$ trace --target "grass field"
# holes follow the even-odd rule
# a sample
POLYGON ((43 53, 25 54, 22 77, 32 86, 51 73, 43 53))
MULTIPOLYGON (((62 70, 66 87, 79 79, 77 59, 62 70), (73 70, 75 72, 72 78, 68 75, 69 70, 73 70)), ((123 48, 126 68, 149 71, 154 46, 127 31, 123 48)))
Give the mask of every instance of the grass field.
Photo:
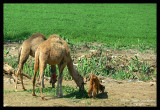
POLYGON ((52 34, 59 34, 68 38, 69 38, 70 42, 75 44, 77 43, 90 42, 94 42, 103 43, 109 48, 119 48, 123 47, 124 49, 129 48, 137 48, 139 47, 143 49, 156 49, 156 38, 157 34, 156 29, 156 4, 146 4, 148 3, 140 4, 113 4, 109 3, 101 4, 45 4, 12 4, 6 3, 3 7, 4 11, 3 15, 4 21, 4 26, 3 30, 4 36, 4 42, 8 40, 15 41, 24 40, 29 38, 32 33, 40 32, 47 36, 47 37, 52 34))

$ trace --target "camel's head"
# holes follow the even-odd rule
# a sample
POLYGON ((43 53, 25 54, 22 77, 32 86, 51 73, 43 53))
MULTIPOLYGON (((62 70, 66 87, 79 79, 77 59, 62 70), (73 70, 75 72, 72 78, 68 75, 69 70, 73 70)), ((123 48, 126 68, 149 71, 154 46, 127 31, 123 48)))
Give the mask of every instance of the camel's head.
POLYGON ((78 84, 80 92, 82 90, 84 90, 84 86, 85 82, 84 84, 84 79, 80 74, 79 77, 79 84, 78 84))
POLYGON ((79 90, 84 90, 84 86, 85 82, 84 84, 84 79, 79 73, 76 69, 75 69, 74 73, 75 71, 74 75, 75 74, 73 78, 74 78, 76 83, 79 88, 79 90))
POLYGON ((105 88, 106 87, 100 84, 99 88, 102 93, 104 93, 105 88))

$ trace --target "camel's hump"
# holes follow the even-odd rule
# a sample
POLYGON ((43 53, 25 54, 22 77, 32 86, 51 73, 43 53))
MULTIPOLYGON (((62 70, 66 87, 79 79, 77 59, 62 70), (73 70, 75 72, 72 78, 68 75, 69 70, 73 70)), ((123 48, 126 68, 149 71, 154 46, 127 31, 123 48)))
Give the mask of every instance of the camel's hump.
POLYGON ((32 34, 30 38, 27 40, 31 40, 30 41, 38 37, 40 37, 44 39, 45 41, 46 39, 46 37, 41 33, 35 33, 33 34, 32 34))

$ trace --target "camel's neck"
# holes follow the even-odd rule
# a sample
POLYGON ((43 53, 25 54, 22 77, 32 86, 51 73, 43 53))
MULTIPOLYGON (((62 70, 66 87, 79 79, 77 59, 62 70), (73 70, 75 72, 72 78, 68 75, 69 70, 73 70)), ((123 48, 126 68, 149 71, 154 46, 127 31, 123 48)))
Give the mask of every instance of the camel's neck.
POLYGON ((67 65, 69 72, 72 77, 78 86, 80 86, 81 80, 80 81, 81 77, 80 79, 81 76, 79 75, 77 70, 75 69, 74 69, 73 65, 73 61, 70 61, 67 65))

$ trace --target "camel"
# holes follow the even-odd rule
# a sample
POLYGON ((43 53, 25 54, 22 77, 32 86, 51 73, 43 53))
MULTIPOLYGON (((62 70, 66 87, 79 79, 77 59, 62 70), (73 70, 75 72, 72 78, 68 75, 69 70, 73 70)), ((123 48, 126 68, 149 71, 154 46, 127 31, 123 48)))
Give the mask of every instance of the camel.
POLYGON ((101 85, 97 76, 96 75, 92 75, 90 80, 88 93, 89 99, 91 96, 93 90, 93 98, 95 98, 96 94, 97 92, 97 95, 100 90, 103 94, 104 92, 105 86, 101 85))
POLYGON ((46 100, 42 93, 42 86, 44 77, 44 73, 46 65, 47 64, 51 65, 53 66, 57 64, 58 65, 59 73, 58 81, 57 85, 57 89, 56 93, 57 97, 61 97, 63 96, 62 89, 62 78, 63 70, 66 66, 67 65, 69 72, 72 77, 79 88, 79 90, 84 90, 84 83, 83 78, 73 66, 73 61, 70 54, 70 49, 66 41, 63 40, 59 35, 55 34, 54 35, 50 35, 48 39, 40 44, 35 54, 35 61, 34 70, 33 87, 33 91, 32 95, 35 96, 36 96, 35 91, 35 85, 36 77, 35 79, 38 70, 40 67, 40 79, 41 83, 40 90, 42 100, 46 100), (60 94, 59 91, 59 85, 60 87, 60 94))
MULTIPOLYGON (((24 41, 22 45, 19 47, 18 54, 18 61, 19 65, 16 73, 15 75, 16 75, 15 81, 16 79, 15 84, 15 91, 17 91, 17 80, 19 73, 20 75, 20 77, 23 91, 24 90, 26 90, 23 84, 23 78, 22 74, 23 68, 24 63, 26 62, 29 56, 29 55, 33 57, 35 57, 35 52, 37 49, 39 45, 40 44, 46 40, 46 38, 43 34, 39 33, 36 33, 32 34, 30 38, 24 41)), ((51 68, 52 75, 54 73, 55 75, 55 68, 57 67, 53 66, 51 68)), ((55 82, 51 80, 52 86, 52 88, 55 82)), ((44 83, 43 86, 44 88, 44 83)), ((51 78, 52 80, 52 77, 51 78)))

